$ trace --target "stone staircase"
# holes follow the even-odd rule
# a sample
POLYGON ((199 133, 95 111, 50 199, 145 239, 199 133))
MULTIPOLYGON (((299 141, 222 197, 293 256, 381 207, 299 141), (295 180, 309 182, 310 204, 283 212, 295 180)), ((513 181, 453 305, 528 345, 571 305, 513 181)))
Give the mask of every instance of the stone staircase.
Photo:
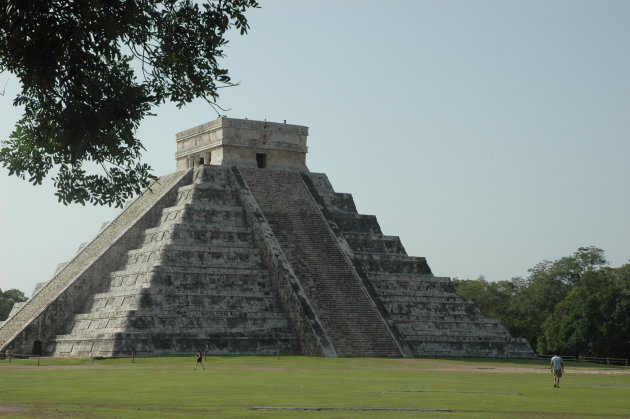
POLYGON ((399 334, 412 356, 463 356, 486 357, 532 357, 534 354, 525 339, 513 339, 499 320, 484 317, 472 301, 458 297, 449 278, 435 277, 424 258, 408 256, 398 237, 383 235, 375 216, 358 214, 351 195, 335 193, 325 174, 305 174, 309 188, 338 240, 360 276, 369 283, 386 312, 386 316, 394 323, 395 333, 399 334))
POLYGON ((245 223, 242 206, 227 167, 206 166, 193 172, 193 183, 179 188, 175 205, 164 209, 156 226, 146 229, 139 248, 128 251, 123 269, 110 273, 108 290, 94 295, 84 312, 76 314, 66 334, 58 335, 47 348, 51 354, 59 356, 104 356, 138 354, 187 354, 199 349, 211 354, 256 354, 295 353, 297 349, 294 334, 289 329, 284 310, 270 282, 268 272, 262 265, 259 252, 254 243, 251 230, 245 223))
POLYGON ((289 261, 334 349, 339 356, 401 356, 400 350, 375 306, 337 243, 321 213, 297 172, 249 169, 241 169, 241 173, 289 261))

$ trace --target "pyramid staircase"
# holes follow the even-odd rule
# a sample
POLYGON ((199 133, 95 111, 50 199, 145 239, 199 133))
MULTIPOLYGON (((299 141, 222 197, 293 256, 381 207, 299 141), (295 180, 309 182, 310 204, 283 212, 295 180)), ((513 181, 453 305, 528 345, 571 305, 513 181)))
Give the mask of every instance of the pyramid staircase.
POLYGON ((338 246, 334 236, 298 173, 293 171, 241 169, 243 176, 301 283, 314 310, 338 356, 401 356, 400 350, 370 297, 366 292, 348 260, 338 246))

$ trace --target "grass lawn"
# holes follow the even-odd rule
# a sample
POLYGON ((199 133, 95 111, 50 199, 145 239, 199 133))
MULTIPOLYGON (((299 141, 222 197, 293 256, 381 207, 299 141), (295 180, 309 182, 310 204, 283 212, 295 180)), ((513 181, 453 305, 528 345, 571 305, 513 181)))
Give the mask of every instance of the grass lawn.
POLYGON ((0 417, 66 417, 173 418, 206 417, 229 418, 251 417, 262 418, 434 418, 474 417, 479 418, 523 418, 538 417, 553 418, 630 417, 630 368, 568 363, 559 389, 553 389, 552 378, 545 361, 524 361, 461 359, 383 359, 361 358, 267 357, 207 357, 206 370, 193 370, 195 359, 191 358, 153 358, 101 360, 55 359, 34 359, 0 360, 0 417), (317 407, 331 410, 254 409, 257 407, 317 407))

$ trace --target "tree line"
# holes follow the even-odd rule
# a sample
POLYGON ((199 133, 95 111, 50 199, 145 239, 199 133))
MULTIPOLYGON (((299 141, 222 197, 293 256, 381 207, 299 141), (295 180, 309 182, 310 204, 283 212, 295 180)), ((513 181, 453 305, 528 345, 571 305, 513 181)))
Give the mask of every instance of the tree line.
POLYGON ((579 356, 627 358, 630 354, 630 263, 616 268, 610 267, 602 249, 592 246, 579 248, 574 254, 554 261, 544 260, 528 270, 529 274, 526 278, 516 277, 508 281, 489 282, 482 276, 474 280, 453 279, 457 293, 462 297, 474 300, 483 314, 501 320, 513 336, 526 338, 536 352, 542 355, 557 351, 564 354, 579 356))
POLYGON ((0 288, 0 322, 6 320, 13 307, 14 303, 19 302, 23 302, 27 300, 27 298, 23 292, 16 289, 11 289, 3 292, 0 288))

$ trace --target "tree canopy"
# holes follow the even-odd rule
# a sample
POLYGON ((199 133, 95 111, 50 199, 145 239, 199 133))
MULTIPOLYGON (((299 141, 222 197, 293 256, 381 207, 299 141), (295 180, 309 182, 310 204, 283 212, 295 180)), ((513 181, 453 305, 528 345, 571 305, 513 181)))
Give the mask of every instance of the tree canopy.
POLYGON ((200 97, 216 107, 219 87, 233 85, 226 69, 222 68, 217 60, 223 57, 227 31, 233 27, 245 34, 249 28, 245 13, 248 8, 258 7, 256 0, 219 0, 200 2, 188 0, 149 1, 91 0, 78 1, 56 0, 3 0, 0 4, 0 72, 10 72, 20 80, 21 88, 13 103, 25 109, 9 138, 2 141, 0 160, 9 173, 39 185, 51 172, 58 199, 65 204, 74 202, 122 206, 125 200, 144 189, 154 177, 149 166, 139 160, 144 147, 136 136, 136 131, 142 119, 151 114, 152 108, 168 100, 180 107, 200 97), (88 161, 97 166, 96 174, 87 171, 88 161))
POLYGON ((475 300, 484 315, 500 319, 512 335, 526 338, 537 352, 542 354, 558 350, 564 353, 606 357, 611 356, 627 357, 630 351, 630 263, 617 268, 609 268, 603 250, 595 247, 581 247, 572 255, 553 261, 544 261, 531 268, 527 278, 516 277, 509 281, 489 282, 482 277, 475 280, 453 280, 459 296, 475 300))
POLYGON ((13 307, 14 303, 19 302, 23 302, 27 300, 27 298, 24 293, 16 289, 11 289, 3 292, 0 288, 0 321, 6 320, 13 307))
POLYGON ((619 268, 607 268, 587 272, 582 276, 579 284, 574 287, 563 301, 558 304, 542 324, 543 334, 539 342, 540 349, 547 352, 555 350, 571 353, 601 356, 627 356, 630 352, 630 296, 628 292, 630 284, 630 265, 625 265, 619 268))

